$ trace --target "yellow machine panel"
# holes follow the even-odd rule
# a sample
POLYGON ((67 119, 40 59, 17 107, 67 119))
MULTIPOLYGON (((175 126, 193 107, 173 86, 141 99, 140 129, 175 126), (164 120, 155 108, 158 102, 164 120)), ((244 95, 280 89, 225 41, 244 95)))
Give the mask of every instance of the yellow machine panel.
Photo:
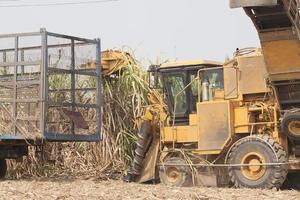
POLYGON ((236 62, 233 60, 224 65, 224 93, 225 99, 239 98, 238 97, 238 70, 234 67, 236 66, 236 62))
POLYGON ((267 87, 266 83, 266 79, 268 76, 263 56, 239 56, 241 57, 237 57, 237 61, 239 70, 239 90, 240 94, 250 94, 265 93, 270 91, 267 87))
POLYGON ((224 70, 224 75, 225 97, 227 99, 232 99, 240 97, 240 95, 263 93, 270 92, 266 84, 266 79, 268 76, 263 56, 259 54, 260 55, 238 56, 234 57, 230 62, 225 63, 224 70))
POLYGON ((200 113, 199 118, 199 147, 198 145, 199 150, 207 151, 222 150, 225 145, 232 134, 232 124, 231 120, 232 118, 230 113, 231 108, 230 101, 213 101, 211 102, 197 103, 197 112, 200 113))
POLYGON ((198 115, 196 114, 190 114, 189 117, 189 125, 196 125, 197 127, 198 123, 198 115))
POLYGON ((224 89, 215 89, 214 92, 214 99, 213 100, 215 101, 220 100, 224 100, 224 94, 225 96, 224 91, 224 89))
POLYGON ((273 81, 282 80, 299 79, 300 75, 300 56, 299 54, 300 50, 299 41, 297 40, 280 40, 282 41, 278 41, 266 42, 262 43, 262 46, 264 50, 264 53, 269 73, 270 71, 270 77, 273 81))
POLYGON ((265 59, 270 78, 273 81, 299 79, 300 75, 300 54, 299 56, 300 48, 299 40, 297 37, 291 30, 284 30, 286 31, 271 32, 261 33, 260 36, 262 47, 264 54, 265 59))
POLYGON ((189 143, 198 142, 198 131, 197 127, 199 126, 175 126, 173 127, 166 127, 162 128, 161 134, 161 138, 162 142, 166 142, 185 143, 189 143))
POLYGON ((238 108, 234 108, 234 132, 237 133, 248 133, 250 132, 250 128, 247 124, 249 123, 249 112, 247 107, 236 107, 238 108))

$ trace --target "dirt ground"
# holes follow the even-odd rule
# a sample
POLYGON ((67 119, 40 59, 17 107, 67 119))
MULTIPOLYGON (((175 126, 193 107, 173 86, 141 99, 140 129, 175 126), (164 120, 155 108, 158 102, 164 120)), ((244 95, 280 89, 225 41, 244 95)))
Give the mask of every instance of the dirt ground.
POLYGON ((116 181, 110 180, 106 181, 92 180, 79 180, 57 179, 43 179, 39 180, 7 180, 0 182, 0 199, 58 199, 78 199, 82 200, 86 199, 113 200, 121 199, 128 200, 134 199, 143 200, 158 200, 163 199, 167 200, 178 199, 205 200, 218 199, 216 200, 225 199, 260 200, 265 199, 269 200, 277 199, 292 200, 300 199, 300 192, 293 190, 285 190, 281 191, 269 190, 232 189, 224 188, 207 188, 199 187, 183 188, 169 187, 161 184, 155 185, 146 185, 131 183, 124 183, 121 181, 116 181))

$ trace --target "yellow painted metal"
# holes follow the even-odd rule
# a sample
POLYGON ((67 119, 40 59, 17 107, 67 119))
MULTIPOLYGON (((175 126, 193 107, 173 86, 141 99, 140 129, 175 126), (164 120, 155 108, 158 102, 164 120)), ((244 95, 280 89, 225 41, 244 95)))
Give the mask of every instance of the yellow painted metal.
POLYGON ((237 64, 239 64, 234 59, 224 64, 224 95, 225 99, 235 99, 239 98, 238 89, 238 73, 237 64))
POLYGON ((193 126, 197 126, 199 124, 198 121, 198 115, 196 114, 190 114, 189 117, 189 125, 193 126))
POLYGON ((224 63, 215 61, 207 60, 201 60, 201 59, 199 60, 182 61, 170 62, 168 62, 161 65, 160 68, 166 68, 183 67, 189 66, 206 65, 217 65, 222 66, 223 64, 224 63))
POLYGON ((266 171, 266 167, 264 166, 257 166, 260 164, 266 163, 264 156, 259 153, 255 151, 254 151, 245 155, 242 159, 240 164, 246 164, 251 166, 242 166, 241 169, 241 171, 244 176, 245 177, 250 180, 254 180, 254 181, 259 179, 264 175, 266 171), (250 165, 254 165, 252 166, 250 165))
POLYGON ((265 93, 270 91, 266 84, 266 80, 268 77, 264 57, 260 54, 261 55, 247 56, 240 56, 236 57, 236 61, 238 62, 239 76, 238 80, 239 82, 239 94, 244 95, 248 94, 252 94, 265 93))
POLYGON ((167 127, 163 127, 161 130, 161 138, 162 142, 171 143, 169 142, 184 143, 194 143, 198 142, 198 137, 199 139, 198 132, 198 126, 190 125, 192 126, 176 126, 172 127, 172 126, 167 127))
POLYGON ((247 107, 237 107, 235 108, 234 109, 234 132, 237 133, 250 133, 250 126, 246 125, 244 125, 250 123, 249 115, 249 111, 247 107))
POLYGON ((214 99, 215 101, 220 100, 224 100, 224 94, 225 96, 224 91, 223 89, 215 89, 214 92, 214 99))
POLYGON ((203 150, 195 149, 197 150, 193 150, 193 153, 200 155, 216 155, 221 153, 221 150, 203 150))
POLYGON ((268 76, 265 64, 264 58, 258 49, 253 49, 253 52, 248 55, 236 55, 233 59, 229 61, 224 64, 224 76, 225 98, 228 99, 239 99, 241 102, 243 99, 243 95, 252 94, 265 93, 270 91, 266 84, 266 80, 268 76))
POLYGON ((233 133, 233 124, 232 117, 233 119, 232 105, 231 101, 224 100, 226 101, 214 101, 197 103, 197 111, 199 114, 199 124, 198 128, 199 132, 199 144, 198 149, 205 151, 217 150, 221 151, 230 139, 233 133))
POLYGON ((262 46, 267 67, 267 69, 270 75, 270 79, 273 81, 286 80, 290 80, 299 79, 300 75, 300 47, 298 39, 283 39, 285 40, 265 41, 262 42, 262 46))
POLYGON ((123 67, 127 67, 132 64, 133 65, 137 64, 136 63, 136 61, 129 53, 115 50, 108 50, 102 52, 101 57, 102 70, 103 74, 109 75, 120 71, 123 67))
POLYGON ((137 181, 138 182, 142 183, 147 181, 150 180, 154 180, 155 178, 155 173, 156 165, 159 153, 159 145, 160 143, 159 138, 154 138, 146 156, 146 157, 143 162, 143 167, 140 175, 137 181))
MULTIPOLYGON (((115 50, 107 50, 101 52, 101 69, 103 74, 105 75, 109 75, 113 74, 118 73, 125 67, 127 67, 130 65, 135 65, 136 61, 129 53, 121 51, 115 50)), ((96 67, 96 62, 92 60, 79 66, 82 68, 95 69, 96 67)))

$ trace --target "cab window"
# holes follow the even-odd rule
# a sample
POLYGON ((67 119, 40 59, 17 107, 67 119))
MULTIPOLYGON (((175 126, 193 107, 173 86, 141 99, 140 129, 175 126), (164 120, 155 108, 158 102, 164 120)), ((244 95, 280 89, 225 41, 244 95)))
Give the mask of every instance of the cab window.
POLYGON ((215 69, 213 70, 208 70, 204 72, 204 79, 209 82, 210 87, 216 89, 224 89, 224 82, 223 73, 223 69, 215 69))
POLYGON ((187 104, 186 91, 181 91, 183 90, 185 86, 185 82, 184 75, 182 74, 172 74, 165 76, 164 81, 166 85, 167 93, 169 97, 169 102, 170 100, 171 108, 170 110, 173 114, 174 108, 175 103, 176 105, 175 115, 176 114, 185 114, 187 110, 187 104), (176 97, 177 93, 178 95, 176 99, 176 97))
POLYGON ((191 103, 190 105, 190 109, 191 113, 196 113, 196 105, 199 99, 199 91, 198 91, 201 86, 201 81, 200 79, 196 79, 197 77, 197 72, 191 72, 189 77, 190 79, 191 84, 190 87, 191 92, 190 99, 191 103))

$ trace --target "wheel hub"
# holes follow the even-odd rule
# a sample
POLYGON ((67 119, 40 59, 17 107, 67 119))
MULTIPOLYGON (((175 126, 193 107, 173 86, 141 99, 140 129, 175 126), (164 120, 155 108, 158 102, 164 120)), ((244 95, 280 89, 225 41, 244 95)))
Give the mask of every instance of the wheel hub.
POLYGON ((175 182, 180 178, 181 174, 177 168, 175 167, 168 167, 168 170, 167 168, 166 173, 168 181, 173 183, 175 182))
POLYGON ((289 123, 288 126, 289 132, 293 134, 294 135, 299 137, 300 135, 300 121, 293 121, 289 123))
POLYGON ((261 178, 265 173, 266 172, 266 168, 267 167, 259 165, 265 163, 265 159, 264 156, 259 153, 255 152, 250 152, 244 156, 241 162, 241 164, 245 164, 250 166, 242 166, 241 169, 242 174, 248 179, 251 180, 257 180, 261 178))

